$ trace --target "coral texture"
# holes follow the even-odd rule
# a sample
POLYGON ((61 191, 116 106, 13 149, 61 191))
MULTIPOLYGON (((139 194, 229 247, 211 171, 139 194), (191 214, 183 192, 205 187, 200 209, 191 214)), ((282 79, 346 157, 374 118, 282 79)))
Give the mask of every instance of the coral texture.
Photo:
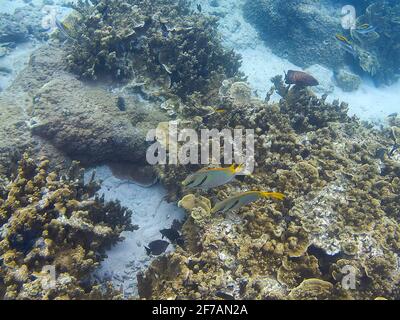
POLYGON ((17 176, 6 188, 6 193, 0 200, 0 286, 1 298, 8 299, 82 299, 118 297, 118 293, 110 288, 97 285, 91 282, 90 274, 105 256, 105 250, 120 240, 120 233, 127 230, 133 231, 135 227, 131 223, 131 213, 117 203, 111 202, 107 203, 95 195, 99 187, 93 180, 84 186, 83 173, 75 162, 67 175, 60 176, 57 172, 47 170, 50 162, 43 157, 38 165, 25 154, 19 164, 17 176), (55 279, 47 272, 53 268, 55 279))
POLYGON ((214 83, 238 74, 239 60, 235 53, 228 51, 222 47, 216 27, 216 19, 191 12, 185 0, 176 1, 132 0, 122 2, 111 0, 92 1, 93 5, 81 2, 73 8, 80 12, 80 16, 71 29, 71 35, 77 39, 71 43, 70 53, 67 57, 68 64, 73 71, 84 78, 91 79, 98 79, 108 75, 119 81, 133 81, 138 87, 148 85, 148 81, 159 84, 160 78, 169 83, 163 91, 176 93, 183 98, 195 92, 207 93, 214 83))
MULTIPOLYGON (((391 152, 397 142, 398 120, 394 117, 391 130, 377 131, 346 115, 347 105, 339 102, 327 103, 324 97, 319 99, 307 89, 285 87, 280 77, 274 77, 275 90, 283 96, 279 103, 263 102, 248 95, 245 83, 225 82, 219 93, 219 106, 228 111, 201 118, 201 122, 194 120, 197 109, 192 110, 191 126, 195 128, 241 128, 254 128, 257 134, 255 150, 256 168, 253 174, 216 189, 195 193, 183 190, 177 192, 182 198, 180 205, 188 211, 189 216, 182 229, 185 240, 185 246, 168 255, 158 258, 139 279, 139 292, 143 298, 174 299, 178 298, 209 299, 232 297, 238 299, 374 299, 378 297, 393 299, 399 298, 400 271, 397 264, 400 242, 399 211, 399 169, 400 165, 398 151, 391 152), (213 204, 236 192, 255 189, 283 192, 287 197, 284 202, 258 201, 235 212, 207 215, 210 200, 213 204), (348 270, 354 271, 354 288, 346 288, 348 270)), ((188 173, 188 167, 160 166, 161 177, 167 186, 177 185, 171 181, 182 181, 188 173)))

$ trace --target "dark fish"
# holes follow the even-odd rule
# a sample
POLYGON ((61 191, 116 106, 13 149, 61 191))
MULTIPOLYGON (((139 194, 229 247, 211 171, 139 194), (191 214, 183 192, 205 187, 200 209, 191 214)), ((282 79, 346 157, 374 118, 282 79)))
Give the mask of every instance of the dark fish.
POLYGON ((220 290, 218 290, 215 295, 220 298, 226 300, 235 300, 234 296, 228 293, 224 292, 220 290))
POLYGON ((400 147, 400 145, 396 144, 392 147, 392 148, 388 155, 390 156, 388 157, 392 157, 396 151, 398 151, 400 147))
POLYGON ((177 239, 181 237, 181 236, 178 231, 172 228, 168 229, 164 229, 160 230, 161 235, 162 233, 162 238, 167 238, 172 243, 176 242, 177 239))
POLYGON ((162 240, 156 240, 150 243, 149 243, 148 247, 145 247, 145 249, 148 255, 153 255, 157 256, 160 255, 165 252, 168 246, 169 246, 169 242, 162 240))
POLYGON ((198 12, 202 13, 200 12, 202 12, 202 8, 201 4, 197 4, 197 8, 198 12))
POLYGON ((319 82, 312 76, 306 73, 301 71, 297 71, 289 70, 285 75, 285 83, 291 85, 289 84, 294 84, 298 86, 304 87, 309 86, 315 86, 319 85, 319 82))

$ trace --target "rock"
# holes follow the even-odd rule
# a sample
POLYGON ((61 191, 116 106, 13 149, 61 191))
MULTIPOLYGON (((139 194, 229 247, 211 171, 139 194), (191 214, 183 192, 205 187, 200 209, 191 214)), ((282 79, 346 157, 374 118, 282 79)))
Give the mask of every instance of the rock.
POLYGON ((28 40, 29 32, 26 26, 17 21, 13 15, 2 13, 0 16, 0 43, 9 42, 22 42, 28 40))
POLYGON ((320 94, 329 94, 333 92, 334 90, 333 72, 325 67, 317 64, 309 67, 309 68, 305 69, 305 71, 317 79, 319 83, 319 85, 311 88, 315 93, 320 94))
MULTIPOLYGON (((119 161, 137 161, 144 160, 147 148, 146 135, 149 130, 157 127, 158 123, 169 119, 153 104, 137 101, 134 97, 124 96, 125 106, 125 112, 119 109, 118 104, 121 94, 112 92, 105 86, 94 86, 76 79, 73 75, 66 71, 63 63, 65 55, 63 50, 53 45, 40 48, 32 54, 28 65, 18 76, 12 85, 3 93, 25 108, 30 117, 26 119, 32 131, 33 139, 40 142, 42 152, 48 156, 47 150, 52 150, 45 144, 50 144, 71 158, 80 160, 86 164, 119 161)), ((62 162, 59 155, 56 162, 62 162)))
POLYGON ((35 97, 32 116, 37 122, 32 129, 34 134, 47 139, 54 145, 73 158, 81 160, 86 163, 96 163, 106 161, 136 161, 145 159, 147 146, 145 138, 148 130, 156 127, 159 121, 166 120, 161 114, 154 111, 150 114, 144 105, 130 98, 126 98, 126 111, 122 113, 118 107, 118 97, 102 88, 89 86, 70 75, 65 74, 59 78, 51 80, 40 89, 35 97))
POLYGON ((360 87, 362 81, 360 77, 352 72, 343 68, 338 70, 335 74, 335 79, 337 84, 340 88, 346 92, 350 92, 355 91, 360 87))
POLYGON ((257 0, 247 0, 244 6, 244 14, 247 20, 256 27, 262 38, 273 51, 277 55, 281 57, 286 58, 293 63, 304 68, 314 64, 321 64, 330 67, 336 67, 344 64, 344 52, 339 47, 334 37, 335 33, 342 32, 339 15, 340 11, 334 9, 331 4, 326 1, 315 1, 309 0, 287 1, 257 0))
POLYGON ((15 160, 16 160, 24 149, 28 147, 31 141, 29 131, 26 124, 27 118, 22 109, 14 104, 13 102, 3 97, 0 97, 0 179, 11 172, 16 164, 15 160))

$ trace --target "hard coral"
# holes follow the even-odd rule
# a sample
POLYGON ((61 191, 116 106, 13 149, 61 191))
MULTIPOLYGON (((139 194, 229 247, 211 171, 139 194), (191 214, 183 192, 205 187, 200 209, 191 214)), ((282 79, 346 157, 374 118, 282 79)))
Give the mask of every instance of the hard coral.
MULTIPOLYGON (((398 158, 391 151, 397 137, 397 129, 391 130, 378 131, 362 124, 356 119, 347 117, 347 104, 337 102, 330 104, 306 90, 294 87, 288 91, 280 86, 280 78, 275 76, 276 88, 283 95, 279 104, 263 102, 246 94, 245 84, 225 81, 220 91, 212 95, 211 101, 219 101, 220 108, 228 112, 199 116, 199 108, 185 104, 179 110, 192 110, 192 116, 189 112, 177 113, 177 117, 192 124, 194 128, 255 128, 255 171, 238 181, 195 195, 187 195, 177 187, 176 181, 182 181, 188 172, 185 166, 163 166, 161 178, 170 187, 193 205, 195 200, 207 197, 213 204, 241 190, 272 190, 284 193, 288 197, 282 202, 259 201, 242 208, 237 212, 209 216, 200 225, 190 216, 181 230, 187 245, 153 263, 139 281, 139 285, 147 288, 143 298, 214 298, 221 296, 242 299, 373 299, 380 296, 398 298, 399 270, 395 262, 398 258, 400 233, 398 222, 399 200, 398 158), (346 266, 355 268, 355 289, 348 290, 343 287, 346 266), (204 120, 197 127, 195 117, 200 117, 204 120), (179 267, 175 264, 169 261, 179 261, 179 267), (384 278, 376 279, 382 273, 384 278)), ((392 126, 397 127, 398 123, 393 119, 392 126)))
POLYGON ((74 27, 76 40, 72 42, 69 54, 67 59, 71 69, 84 78, 95 79, 110 75, 115 79, 122 81, 133 81, 144 85, 149 82, 155 83, 162 77, 168 78, 169 85, 163 91, 171 92, 183 98, 195 92, 205 93, 211 88, 220 83, 225 77, 232 77, 238 74, 239 60, 235 53, 227 51, 222 47, 216 28, 217 19, 190 12, 188 4, 183 0, 178 2, 169 0, 164 1, 134 0, 124 1, 101 0, 93 1, 93 5, 81 2, 73 8, 81 12, 81 17, 74 27))
POLYGON ((11 299, 87 299, 93 297, 117 296, 116 292, 101 289, 90 282, 90 272, 94 270, 105 256, 105 250, 120 240, 120 234, 124 231, 131 231, 135 228, 131 224, 131 213, 117 203, 107 202, 95 195, 100 187, 91 180, 86 186, 83 181, 83 173, 75 162, 67 175, 61 176, 57 173, 48 171, 49 161, 43 157, 38 165, 25 154, 20 162, 16 178, 7 187, 7 192, 0 203, 0 258, 2 262, 0 269, 0 282, 3 286, 2 298, 11 299), (51 278, 47 272, 54 269, 55 279, 51 278))

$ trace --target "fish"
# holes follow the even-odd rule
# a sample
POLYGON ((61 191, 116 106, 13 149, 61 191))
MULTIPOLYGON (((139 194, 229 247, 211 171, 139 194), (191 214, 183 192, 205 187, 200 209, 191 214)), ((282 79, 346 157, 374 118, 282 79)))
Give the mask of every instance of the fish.
POLYGON ((160 255, 165 252, 170 243, 166 241, 162 240, 155 240, 148 244, 148 247, 145 247, 145 249, 148 255, 153 255, 157 256, 160 255))
POLYGON ((315 86, 319 85, 319 83, 314 77, 307 73, 300 71, 288 70, 288 71, 285 75, 285 83, 291 85, 289 84, 293 84, 302 87, 311 86, 315 86))
POLYGON ((192 174, 187 177, 182 183, 183 187, 192 188, 208 189, 217 187, 228 183, 234 179, 236 175, 242 171, 243 167, 242 165, 237 166, 233 165, 226 168, 203 168, 192 174))
POLYGON ((284 194, 276 192, 254 191, 247 191, 230 197, 218 203, 211 209, 211 213, 215 213, 220 212, 224 213, 232 210, 236 210, 246 205, 258 200, 262 198, 273 198, 278 200, 282 200, 286 197, 284 194))
POLYGON ((225 300, 235 300, 235 297, 233 295, 228 293, 221 290, 219 290, 214 294, 218 297, 225 300))
POLYGON ((202 8, 201 4, 197 4, 197 9, 200 14, 202 12, 202 8))
POLYGON ((180 240, 181 236, 178 231, 173 228, 168 228, 170 229, 164 229, 160 230, 161 235, 162 233, 162 238, 166 238, 172 243, 176 243, 179 238, 180 240))
POLYGON ((347 52, 353 55, 354 56, 356 56, 356 52, 353 45, 345 36, 338 34, 336 34, 335 37, 339 42, 340 47, 347 52))
POLYGON ((340 34, 336 34, 335 37, 338 41, 345 43, 349 45, 351 45, 351 43, 348 39, 348 38, 340 34))
POLYGON ((55 23, 57 27, 63 36, 70 40, 75 41, 76 41, 76 39, 72 37, 67 29, 67 28, 63 22, 61 22, 57 17, 55 20, 55 23))
POLYGON ((354 29, 354 31, 358 33, 364 35, 373 32, 375 32, 377 28, 368 24, 364 24, 354 29))

